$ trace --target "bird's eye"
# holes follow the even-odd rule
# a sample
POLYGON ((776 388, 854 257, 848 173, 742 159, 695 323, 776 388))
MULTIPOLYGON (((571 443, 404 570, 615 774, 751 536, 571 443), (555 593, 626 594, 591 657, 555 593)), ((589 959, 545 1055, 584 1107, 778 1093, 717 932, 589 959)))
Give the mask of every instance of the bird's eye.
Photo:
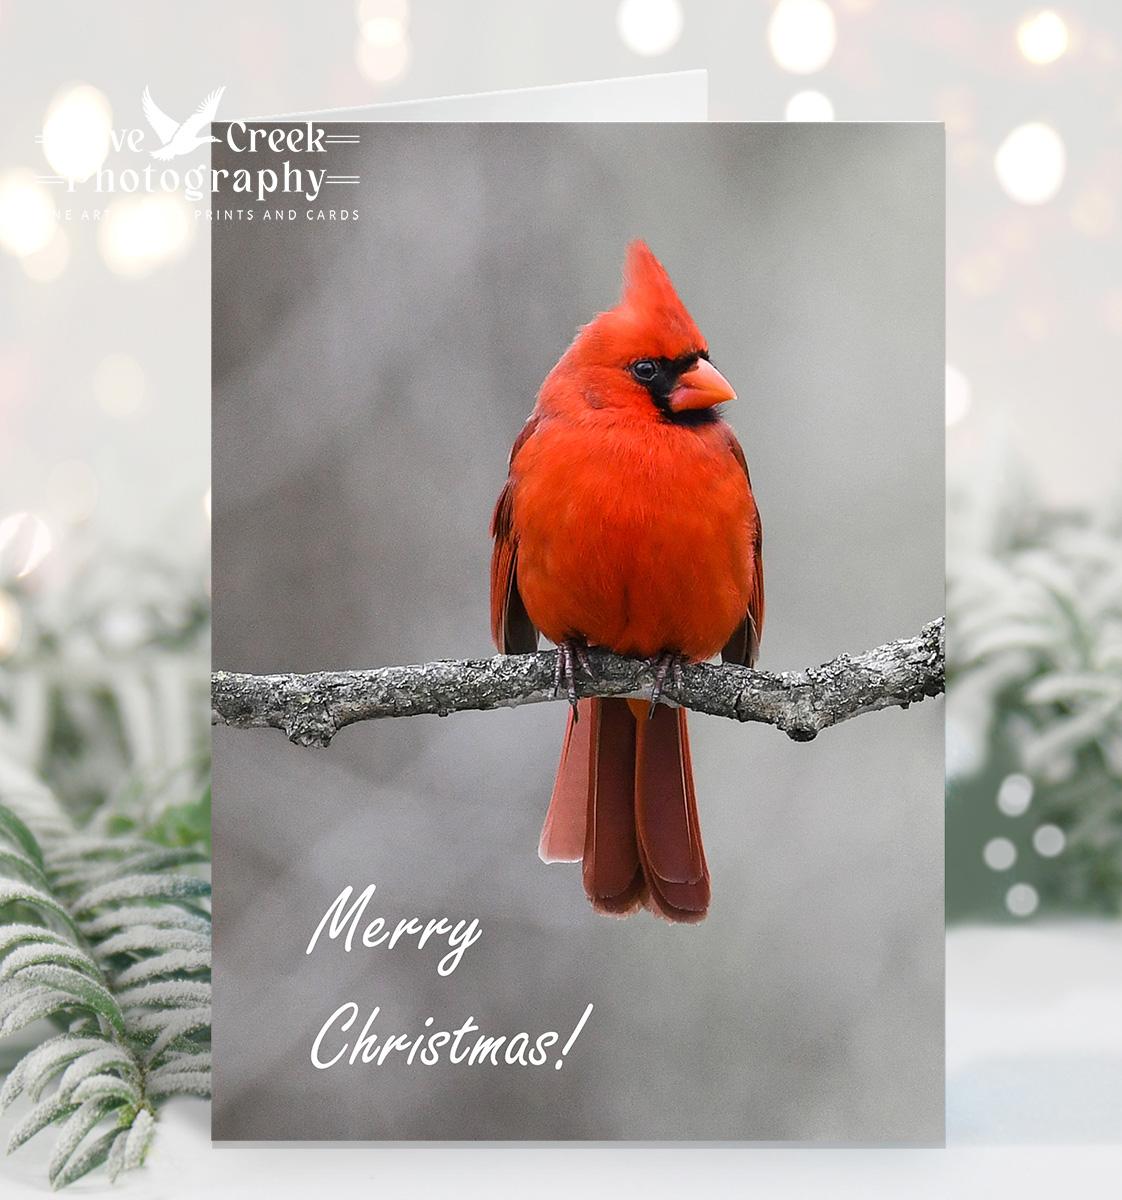
POLYGON ((644 359, 636 362, 630 368, 632 374, 640 383, 649 383, 657 376, 659 368, 657 364, 651 360, 644 359))

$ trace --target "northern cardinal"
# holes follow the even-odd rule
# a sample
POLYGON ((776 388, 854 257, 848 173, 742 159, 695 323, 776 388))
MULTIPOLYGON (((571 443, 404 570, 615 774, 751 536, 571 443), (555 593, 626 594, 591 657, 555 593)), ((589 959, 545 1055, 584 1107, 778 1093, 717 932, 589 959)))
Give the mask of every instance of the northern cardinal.
POLYGON ((726 661, 755 664, 764 617, 760 522, 743 451, 718 408, 736 393, 709 360, 707 343, 683 305, 666 271, 643 241, 628 246, 621 301, 583 327, 542 385, 536 405, 511 451, 509 473, 492 518, 491 612, 493 638, 502 653, 533 653, 540 633, 559 646, 555 691, 565 685, 572 707, 539 851, 544 862, 583 860, 584 890, 598 912, 625 915, 644 907, 672 921, 699 922, 710 905, 710 877, 700 837, 685 712, 659 701, 667 674, 721 652, 726 661), (613 698, 576 699, 577 666, 590 674, 588 646, 650 660, 655 680, 652 703, 613 698))

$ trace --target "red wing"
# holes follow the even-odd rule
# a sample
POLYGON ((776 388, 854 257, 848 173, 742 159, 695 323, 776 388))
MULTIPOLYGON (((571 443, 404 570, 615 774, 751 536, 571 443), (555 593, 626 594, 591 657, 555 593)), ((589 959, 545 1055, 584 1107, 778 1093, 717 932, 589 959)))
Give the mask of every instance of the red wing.
MULTIPOLYGON (((494 540, 491 564, 490 594, 491 602, 491 627, 493 640, 501 653, 533 653, 538 647, 538 633, 527 614, 517 587, 517 539, 513 526, 514 478, 509 477, 500 494, 491 521, 491 534, 494 540)), ((533 433, 538 419, 530 418, 516 440, 510 455, 511 464, 524 443, 533 433)))
POLYGON ((753 572, 747 612, 744 619, 722 651, 723 660, 753 667, 758 656, 764 621, 765 609, 762 552, 762 526, 751 488, 751 483, 747 463, 742 448, 731 431, 729 437, 729 449, 743 470, 748 486, 751 511, 755 521, 755 530, 753 546, 753 572))

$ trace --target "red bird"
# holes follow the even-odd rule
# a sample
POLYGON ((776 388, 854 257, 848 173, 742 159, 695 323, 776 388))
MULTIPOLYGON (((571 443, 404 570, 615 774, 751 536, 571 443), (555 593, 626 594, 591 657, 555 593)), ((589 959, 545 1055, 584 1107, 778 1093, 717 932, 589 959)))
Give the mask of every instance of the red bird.
POLYGON ((597 912, 626 915, 643 906, 672 921, 697 922, 705 916, 710 900, 710 878, 700 837, 685 712, 659 702, 666 674, 721 653, 726 661, 754 665, 764 618, 761 528, 743 451, 717 407, 736 393, 709 360, 707 343, 679 298, 665 270, 642 240, 628 247, 621 300, 584 326, 543 383, 533 412, 513 446, 508 477, 492 519, 491 609, 493 638, 503 654, 536 651, 539 632, 559 646, 556 686, 566 685, 572 708, 539 852, 544 861, 583 861, 583 886, 597 912), (589 646, 649 660, 655 673, 654 702, 575 698, 577 664, 589 672, 589 646))

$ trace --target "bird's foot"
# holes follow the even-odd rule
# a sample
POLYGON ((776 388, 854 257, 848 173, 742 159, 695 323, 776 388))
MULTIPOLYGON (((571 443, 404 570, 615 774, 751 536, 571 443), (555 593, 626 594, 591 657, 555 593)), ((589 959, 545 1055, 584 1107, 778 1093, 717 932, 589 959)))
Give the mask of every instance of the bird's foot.
POLYGON ((578 698, 577 689, 577 666, 581 667, 592 684, 597 681, 588 652, 587 642, 576 639, 567 639, 558 645, 554 676, 553 696, 556 698, 564 687, 569 702, 572 708, 574 721, 578 720, 577 709, 578 698))
POLYGON ((665 651, 648 659, 647 662, 654 676, 648 719, 653 718, 657 705, 661 698, 666 679, 670 677, 675 688, 682 688, 684 681, 682 666, 690 661, 688 657, 672 651, 665 651))

